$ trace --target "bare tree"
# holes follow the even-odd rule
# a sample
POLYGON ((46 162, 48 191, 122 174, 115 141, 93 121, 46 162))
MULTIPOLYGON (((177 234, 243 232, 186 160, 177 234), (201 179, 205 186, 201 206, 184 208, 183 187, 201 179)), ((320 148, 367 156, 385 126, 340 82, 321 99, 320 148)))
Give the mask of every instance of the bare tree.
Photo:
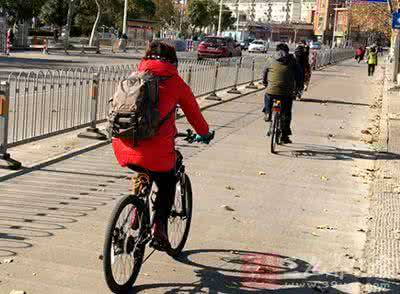
POLYGON ((99 2, 99 0, 95 0, 95 2, 97 6, 97 16, 92 30, 91 35, 89 42, 89 46, 93 46, 94 44, 97 33, 98 27, 100 22, 101 12, 101 6, 99 2))

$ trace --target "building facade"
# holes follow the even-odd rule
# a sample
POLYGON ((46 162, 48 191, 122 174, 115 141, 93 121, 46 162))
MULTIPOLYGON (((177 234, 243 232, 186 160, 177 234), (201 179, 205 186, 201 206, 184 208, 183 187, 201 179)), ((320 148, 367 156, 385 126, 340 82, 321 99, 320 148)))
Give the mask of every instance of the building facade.
POLYGON ((222 2, 233 11, 233 14, 236 18, 237 10, 237 6, 238 4, 239 17, 241 21, 270 23, 273 22, 279 23, 300 22, 302 19, 302 1, 306 0, 234 0, 226 0, 222 2))

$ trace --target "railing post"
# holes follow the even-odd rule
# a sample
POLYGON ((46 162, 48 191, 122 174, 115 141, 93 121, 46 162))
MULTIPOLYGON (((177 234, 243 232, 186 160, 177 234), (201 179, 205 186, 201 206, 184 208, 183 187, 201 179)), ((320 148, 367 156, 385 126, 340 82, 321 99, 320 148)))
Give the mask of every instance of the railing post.
POLYGON ((219 71, 220 64, 217 60, 215 70, 214 82, 213 91, 209 96, 204 99, 209 100, 221 101, 222 99, 217 95, 216 90, 217 92, 217 87, 219 71))
POLYGON ((247 86, 245 87, 248 89, 257 89, 259 88, 255 85, 254 80, 255 82, 255 60, 253 57, 252 62, 252 71, 250 84, 247 86))
POLYGON ((101 140, 107 140, 107 136, 98 129, 96 125, 99 95, 99 88, 100 76, 97 72, 93 76, 92 86, 91 97, 90 96, 91 102, 91 118, 90 127, 87 128, 85 132, 78 134, 79 139, 80 138, 85 138, 101 140))
POLYGON ((8 141, 9 112, 10 90, 10 86, 8 82, 2 81, 0 84, 0 159, 7 163, 7 168, 14 170, 21 169, 21 163, 11 158, 9 153, 7 153, 8 141))
POLYGON ((188 79, 187 83, 191 88, 192 84, 191 86, 192 80, 192 73, 193 67, 192 69, 192 64, 189 65, 188 74, 188 79))
POLYGON ((242 61, 242 57, 241 57, 237 60, 236 64, 236 68, 235 79, 234 85, 232 89, 228 91, 228 93, 233 94, 241 94, 241 92, 237 89, 239 77, 239 72, 241 67, 242 61))

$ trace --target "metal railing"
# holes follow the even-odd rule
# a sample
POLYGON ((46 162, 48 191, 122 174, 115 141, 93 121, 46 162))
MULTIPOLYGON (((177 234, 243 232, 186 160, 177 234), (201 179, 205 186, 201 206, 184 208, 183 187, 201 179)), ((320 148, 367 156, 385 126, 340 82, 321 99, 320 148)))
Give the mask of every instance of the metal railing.
POLYGON ((328 65, 337 63, 344 60, 351 58, 354 56, 354 51, 355 50, 351 49, 335 48, 337 49, 324 49, 317 51, 312 51, 310 55, 311 64, 314 69, 319 69, 323 67, 328 65))
MULTIPOLYGON (((65 70, 13 73, 1 84, 0 103, 0 154, 6 154, 7 148, 84 127, 96 130, 96 124, 106 120, 108 112, 108 101, 115 91, 118 84, 133 71, 137 70, 138 62, 127 66, 108 66, 96 68, 92 67, 65 70)), ((253 82, 261 78, 266 56, 255 57, 248 56, 244 57, 213 61, 185 61, 180 64, 179 71, 182 78, 188 83, 196 97, 209 95, 209 99, 222 100, 215 94, 220 90, 232 88, 229 93, 237 93, 239 85, 248 84, 248 88, 257 88, 253 82)), ((349 53, 336 51, 330 52, 321 51, 317 56, 318 65, 333 63, 349 57, 349 53)))

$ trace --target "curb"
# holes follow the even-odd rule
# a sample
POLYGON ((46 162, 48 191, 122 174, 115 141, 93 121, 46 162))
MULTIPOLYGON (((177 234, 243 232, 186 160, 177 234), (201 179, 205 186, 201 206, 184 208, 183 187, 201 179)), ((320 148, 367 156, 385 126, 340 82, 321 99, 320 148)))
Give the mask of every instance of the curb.
MULTIPOLYGON (((92 151, 110 144, 110 140, 97 142, 87 146, 62 154, 56 156, 31 165, 23 168, 22 170, 15 171, 10 173, 6 175, 0 176, 0 182, 3 182, 19 176, 24 175, 48 166, 65 160, 79 155, 84 153, 92 151)), ((258 88, 260 89, 250 91, 225 100, 212 103, 199 108, 203 111, 216 106, 227 103, 258 92, 263 90, 265 88, 258 88)), ((180 119, 184 117, 183 114, 176 119, 180 119)))

